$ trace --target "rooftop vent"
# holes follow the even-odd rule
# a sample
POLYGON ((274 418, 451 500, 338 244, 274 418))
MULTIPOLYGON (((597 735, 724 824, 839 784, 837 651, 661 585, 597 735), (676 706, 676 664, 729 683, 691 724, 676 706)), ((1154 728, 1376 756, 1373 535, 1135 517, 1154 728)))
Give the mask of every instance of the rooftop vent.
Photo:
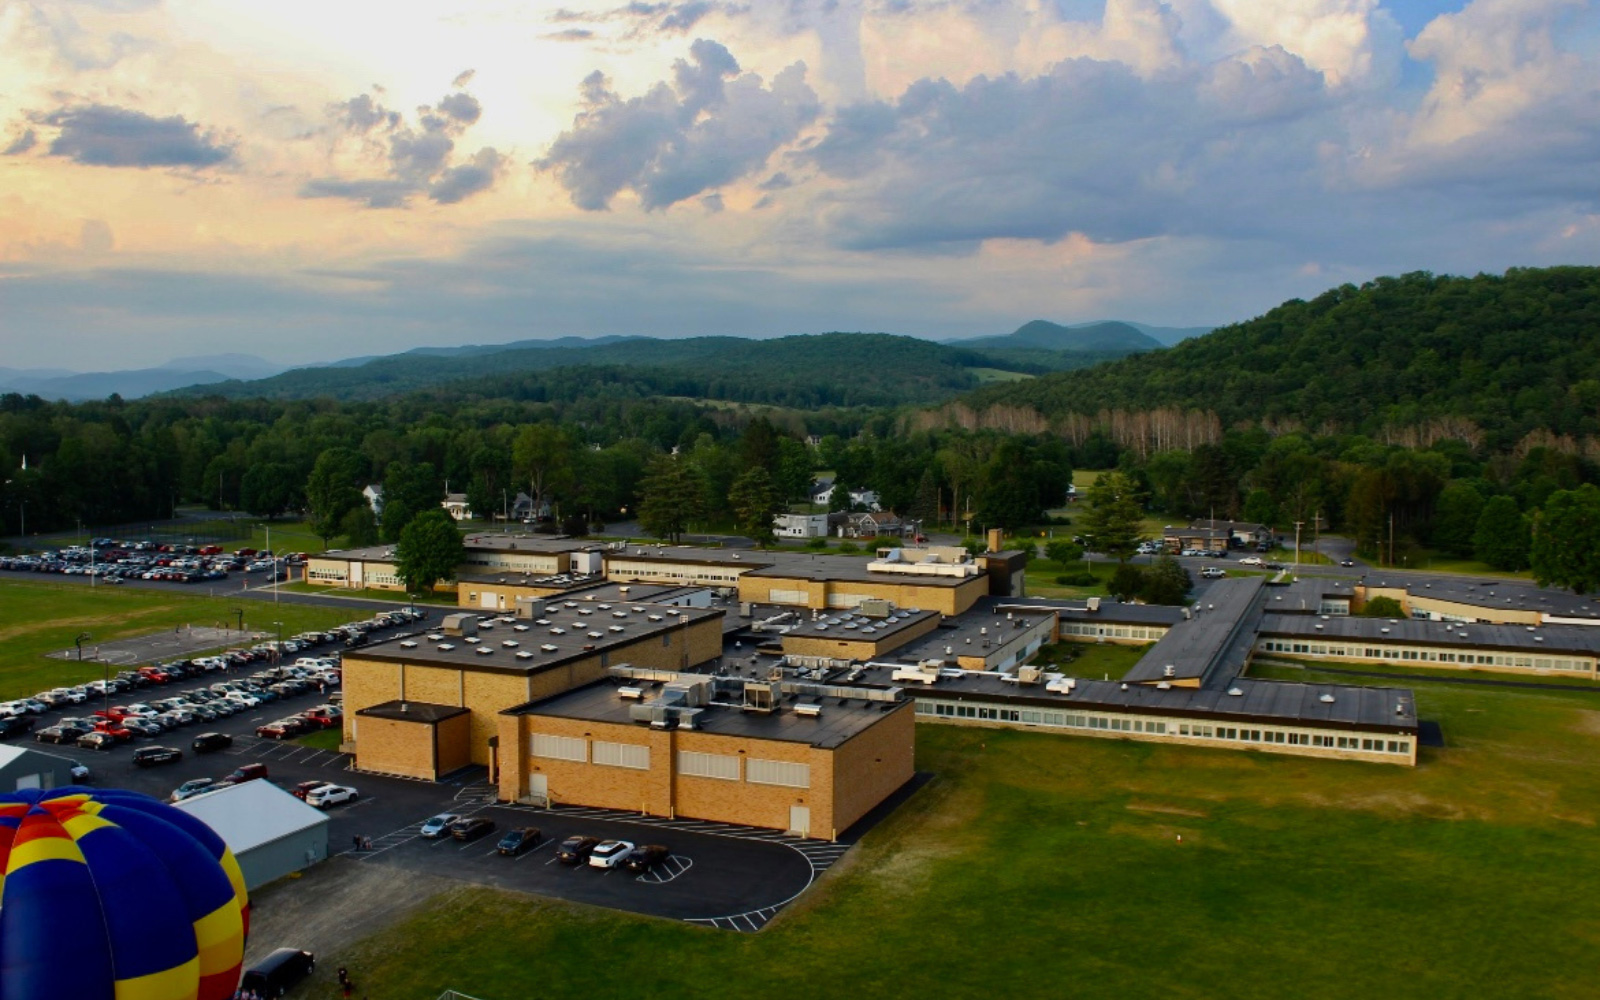
POLYGON ((546 653, 553 653, 558 651, 559 647, 553 644, 544 644, 539 648, 546 653))
POLYGON ((524 632, 529 630, 529 626, 522 624, 518 624, 513 626, 513 630, 519 632, 524 632))
POLYGON ((1243 690, 1237 687, 1232 687, 1227 690, 1227 695, 1234 697, 1239 697, 1244 694, 1243 690))
POLYGON ((407 649, 414 648, 418 645, 415 641, 408 640, 400 642, 400 646, 407 649))
POLYGON ((1175 677, 1175 665, 1168 664, 1163 667, 1163 677, 1175 677))
POLYGON ((447 652, 456 648, 454 644, 444 643, 437 647, 438 651, 447 652))
POLYGON ((480 655, 490 655, 494 652, 493 648, 486 646, 481 646, 476 648, 475 652, 480 655))
POLYGON ((1170 690, 1172 686, 1169 682, 1165 681, 1157 682, 1156 688, 1159 690, 1170 690))
POLYGON ((517 648, 520 644, 514 640, 502 640, 502 646, 506 648, 517 648))
POLYGON ((623 686, 618 688, 618 696, 625 699, 642 700, 645 693, 642 688, 635 686, 623 686))
POLYGON ((812 702, 804 702, 794 705, 794 712, 797 716, 814 718, 819 717, 822 713, 822 705, 812 702))
POLYGON ((531 651, 522 650, 517 652, 515 655, 517 659, 532 659, 534 655, 531 651))

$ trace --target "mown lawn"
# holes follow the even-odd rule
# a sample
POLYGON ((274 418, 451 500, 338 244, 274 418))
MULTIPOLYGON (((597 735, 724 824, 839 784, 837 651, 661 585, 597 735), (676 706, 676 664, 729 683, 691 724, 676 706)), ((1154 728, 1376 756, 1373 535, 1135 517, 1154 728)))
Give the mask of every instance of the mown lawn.
POLYGON ((104 665, 49 659, 44 654, 73 647, 75 636, 87 631, 93 637, 85 645, 172 629, 180 625, 237 627, 236 609, 243 608, 245 628, 277 634, 276 621, 282 621, 285 636, 309 629, 326 628, 366 616, 360 611, 212 597, 125 587, 0 580, 0 701, 30 694, 52 687, 80 683, 104 677, 104 665))
POLYGON ((306 746, 325 750, 338 751, 342 742, 342 728, 336 727, 334 728, 321 730, 295 738, 294 742, 306 746))
POLYGON ((324 958, 346 966, 375 998, 434 998, 448 987, 488 1000, 540 997, 1106 997, 1265 998, 1302 997, 1590 997, 1600 931, 1600 869, 1600 713, 1585 696, 1431 686, 1417 689, 1422 716, 1442 722, 1450 748, 1424 751, 1419 769, 1030 733, 918 725, 918 766, 938 775, 804 899, 760 935, 738 935, 486 889, 456 890, 352 950, 324 958))

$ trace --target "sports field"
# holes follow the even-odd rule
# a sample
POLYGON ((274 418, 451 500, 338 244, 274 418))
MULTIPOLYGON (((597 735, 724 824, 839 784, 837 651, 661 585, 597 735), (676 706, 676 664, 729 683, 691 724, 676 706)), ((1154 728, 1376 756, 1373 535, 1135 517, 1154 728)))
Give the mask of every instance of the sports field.
POLYGON ((125 587, 90 587, 74 584, 0 580, 0 700, 8 700, 58 686, 81 683, 104 677, 106 665, 47 658, 46 654, 74 647, 75 639, 84 632, 90 634, 84 646, 154 633, 171 633, 182 626, 237 627, 242 609, 245 629, 277 635, 280 621, 285 636, 309 629, 328 628, 365 616, 358 610, 228 599, 125 587))
POLYGON ((488 1000, 541 996, 846 997, 1458 997, 1592 997, 1600 934, 1600 770, 1600 698, 1575 692, 1520 692, 1428 684, 1416 689, 1421 715, 1441 722, 1449 747, 1424 750, 1419 769, 1026 733, 918 725, 918 766, 938 775, 805 899, 759 935, 737 935, 481 889, 450 892, 391 929, 330 960, 348 965, 374 997, 433 998, 448 987, 488 1000))

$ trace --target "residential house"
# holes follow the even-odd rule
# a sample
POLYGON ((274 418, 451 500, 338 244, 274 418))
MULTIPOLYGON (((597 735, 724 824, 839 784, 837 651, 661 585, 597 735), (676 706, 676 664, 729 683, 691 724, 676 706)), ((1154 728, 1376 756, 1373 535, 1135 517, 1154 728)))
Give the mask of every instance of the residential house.
POLYGON ((471 519, 474 515, 464 493, 449 493, 441 505, 446 512, 457 521, 471 519))
POLYGON ((381 518, 383 507, 383 488, 381 484, 369 484, 362 489, 362 494, 374 515, 381 518))
POLYGON ((774 534, 780 538, 806 539, 827 537, 829 533, 829 514, 806 514, 780 513, 774 517, 774 534))

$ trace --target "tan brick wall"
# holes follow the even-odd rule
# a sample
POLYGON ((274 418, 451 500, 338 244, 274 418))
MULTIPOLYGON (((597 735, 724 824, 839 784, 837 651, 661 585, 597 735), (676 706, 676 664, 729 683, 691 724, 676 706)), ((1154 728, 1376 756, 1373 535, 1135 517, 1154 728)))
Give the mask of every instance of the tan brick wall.
POLYGON ((436 776, 433 769, 433 725, 364 716, 360 721, 360 742, 356 766, 362 770, 434 780, 436 776))
POLYGON ((472 763, 472 715, 461 715, 444 720, 436 727, 435 738, 437 749, 437 776, 451 773, 472 763))
MULTIPOLYGON (((521 716, 521 738, 515 745, 526 774, 545 774, 551 802, 643 812, 663 816, 670 815, 671 731, 654 730, 644 726, 619 726, 611 724, 537 716, 521 716), (531 737, 533 733, 649 746, 651 750, 650 771, 531 756, 531 737)), ((527 786, 519 786, 519 796, 527 786)))
POLYGON ((939 618, 931 617, 875 642, 858 638, 808 637, 783 637, 782 644, 785 653, 795 655, 844 658, 867 660, 884 656, 935 630, 938 625, 939 618))
POLYGON ((835 780, 832 822, 836 828, 831 831, 816 829, 813 816, 813 835, 837 836, 913 777, 915 758, 915 719, 913 702, 907 700, 868 729, 849 740, 832 754, 835 780))
POLYGON ((343 661, 342 692, 344 740, 347 744, 356 738, 356 711, 400 698, 400 667, 395 664, 363 660, 353 655, 347 655, 343 661))
POLYGON ((677 733, 677 750, 808 764, 810 768, 810 788, 796 788, 678 775, 675 782, 678 816, 787 830, 791 804, 808 806, 813 836, 826 837, 833 824, 833 796, 832 753, 803 743, 762 740, 692 731, 677 733))
POLYGON ((426 666, 406 664, 403 675, 403 693, 401 697, 405 700, 452 706, 463 706, 467 704, 462 697, 463 671, 455 668, 426 666))
POLYGON ((527 793, 527 782, 526 777, 529 761, 526 751, 524 717, 515 715, 499 715, 497 719, 498 727, 498 796, 501 801, 513 802, 522 800, 527 793))

